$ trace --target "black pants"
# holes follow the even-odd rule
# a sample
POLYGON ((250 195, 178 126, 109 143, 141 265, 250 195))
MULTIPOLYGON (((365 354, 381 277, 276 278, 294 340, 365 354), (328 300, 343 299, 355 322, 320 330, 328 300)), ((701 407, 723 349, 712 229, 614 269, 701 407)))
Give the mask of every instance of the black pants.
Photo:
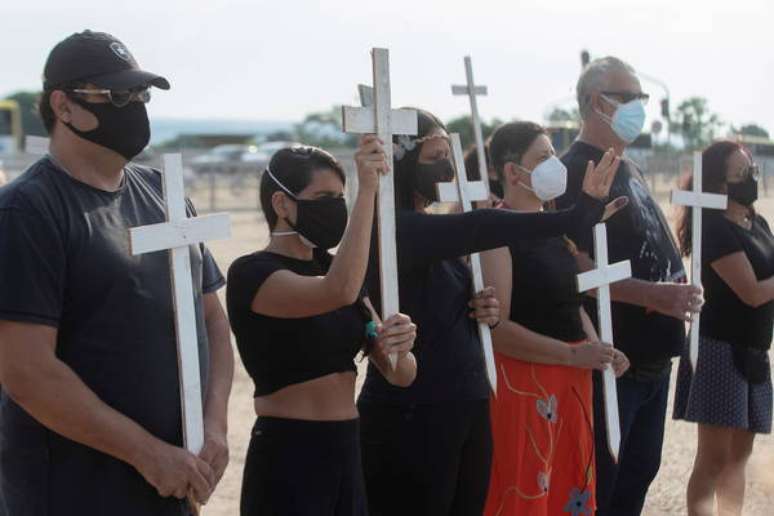
POLYGON ((614 463, 608 451, 604 411, 603 385, 601 374, 594 372, 594 401, 597 483, 597 516, 638 516, 642 510, 649 486, 660 468, 666 410, 670 376, 667 370, 660 378, 640 379, 625 375, 617 380, 617 388, 621 434, 621 447, 619 464, 614 463))
POLYGON ((325 422, 259 417, 255 424, 245 463, 241 500, 241 516, 367 516, 367 511, 361 463, 358 420, 325 422))
POLYGON ((364 472, 371 516, 449 516, 477 516, 482 514, 488 489, 492 452, 492 442, 488 400, 475 400, 440 404, 400 407, 368 403, 359 403, 364 472))

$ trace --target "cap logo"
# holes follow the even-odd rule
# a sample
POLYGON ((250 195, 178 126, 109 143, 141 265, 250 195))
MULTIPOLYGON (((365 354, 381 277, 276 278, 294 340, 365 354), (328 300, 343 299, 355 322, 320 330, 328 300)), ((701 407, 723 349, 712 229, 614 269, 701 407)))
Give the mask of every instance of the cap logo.
POLYGON ((125 47, 121 44, 117 42, 110 43, 110 48, 116 56, 117 55, 120 59, 128 62, 132 59, 131 55, 125 47))

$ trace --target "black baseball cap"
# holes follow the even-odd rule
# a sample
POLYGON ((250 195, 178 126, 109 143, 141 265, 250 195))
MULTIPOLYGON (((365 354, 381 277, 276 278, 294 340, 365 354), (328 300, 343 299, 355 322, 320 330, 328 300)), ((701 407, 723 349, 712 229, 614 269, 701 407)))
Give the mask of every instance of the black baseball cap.
POLYGON ((44 89, 51 90, 75 82, 88 82, 100 88, 115 90, 126 90, 139 87, 155 86, 165 90, 169 89, 170 85, 166 78, 140 69, 135 59, 122 42, 110 34, 86 30, 71 35, 56 45, 49 54, 44 71, 44 89))

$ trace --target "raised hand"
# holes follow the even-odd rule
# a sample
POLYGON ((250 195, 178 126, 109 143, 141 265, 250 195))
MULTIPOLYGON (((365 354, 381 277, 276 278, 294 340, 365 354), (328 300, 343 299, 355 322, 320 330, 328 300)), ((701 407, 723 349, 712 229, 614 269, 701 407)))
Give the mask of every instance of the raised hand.
POLYGON ((383 147, 383 143, 376 135, 368 134, 361 137, 358 149, 355 155, 355 161, 358 174, 359 189, 369 191, 376 191, 378 184, 378 177, 388 173, 391 165, 387 163, 383 147))
POLYGON ((620 157, 615 155, 614 149, 609 149, 603 156, 598 164, 594 165, 593 160, 588 162, 583 181, 582 190, 590 196, 600 200, 604 200, 608 197, 610 189, 618 170, 620 163, 620 157))

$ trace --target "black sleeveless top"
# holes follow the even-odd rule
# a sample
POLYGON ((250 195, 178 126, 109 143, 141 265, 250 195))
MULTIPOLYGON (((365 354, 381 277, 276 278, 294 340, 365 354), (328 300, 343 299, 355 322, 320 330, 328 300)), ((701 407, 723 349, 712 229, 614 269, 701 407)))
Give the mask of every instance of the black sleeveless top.
POLYGON ((228 270, 227 294, 227 306, 230 322, 244 366, 255 383, 255 397, 270 394, 287 386, 321 377, 336 372, 357 371, 353 360, 363 346, 368 318, 360 303, 312 317, 294 318, 277 318, 256 313, 251 310, 252 301, 265 280, 275 272, 286 269, 303 276, 320 276, 326 274, 330 264, 330 256, 317 253, 312 261, 300 260, 265 251, 239 257, 228 270))
POLYGON ((586 338, 580 315, 582 298, 577 289, 576 277, 579 271, 574 257, 568 247, 568 242, 561 237, 530 240, 511 243, 509 247, 512 256, 513 282, 510 319, 537 333, 567 342, 576 342, 586 338))

